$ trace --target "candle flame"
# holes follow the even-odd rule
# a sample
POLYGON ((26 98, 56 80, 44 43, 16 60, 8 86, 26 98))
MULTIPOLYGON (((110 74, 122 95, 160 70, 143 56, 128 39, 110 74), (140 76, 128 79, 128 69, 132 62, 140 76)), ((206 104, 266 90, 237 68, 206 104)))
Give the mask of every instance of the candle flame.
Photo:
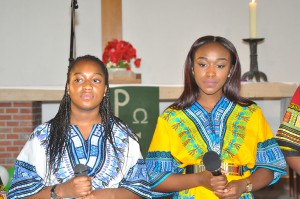
POLYGON ((255 0, 252 0, 252 3, 255 3, 255 0))

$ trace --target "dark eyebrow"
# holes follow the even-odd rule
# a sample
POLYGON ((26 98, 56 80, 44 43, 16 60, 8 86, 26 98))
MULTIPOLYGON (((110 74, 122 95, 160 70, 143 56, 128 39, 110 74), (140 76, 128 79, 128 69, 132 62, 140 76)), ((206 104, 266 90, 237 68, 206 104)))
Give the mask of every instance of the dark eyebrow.
MULTIPOLYGON (((221 60, 230 61, 228 59, 224 58, 219 58, 216 60, 221 60)), ((198 57, 197 60, 199 59, 208 60, 206 57, 198 57)))
MULTIPOLYGON (((83 75, 83 73, 81 72, 78 72, 74 73, 74 75, 83 75)), ((93 73, 101 76, 105 75, 102 73, 97 73, 99 72, 95 73, 93 73)))
POLYGON ((230 61, 228 59, 224 58, 219 58, 216 60, 221 60, 230 61))
POLYGON ((205 57, 198 57, 197 60, 200 59, 208 60, 207 59, 206 57, 205 57))

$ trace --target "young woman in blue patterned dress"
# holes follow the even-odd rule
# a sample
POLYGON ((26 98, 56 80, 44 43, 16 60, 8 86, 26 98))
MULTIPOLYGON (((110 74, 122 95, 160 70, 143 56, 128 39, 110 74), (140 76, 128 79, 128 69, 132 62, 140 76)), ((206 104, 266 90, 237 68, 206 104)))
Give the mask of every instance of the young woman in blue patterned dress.
POLYGON ((48 122, 37 126, 17 158, 15 165, 15 171, 8 195, 9 199, 32 198, 46 199, 51 198, 83 198, 87 199, 102 198, 122 198, 126 199, 151 198, 149 188, 147 171, 136 136, 123 121, 113 115, 110 105, 109 95, 108 73, 104 63, 94 56, 87 55, 78 58, 69 66, 64 94, 57 115, 48 122), (74 171, 75 165, 83 165, 87 170, 86 176, 75 176, 74 171))

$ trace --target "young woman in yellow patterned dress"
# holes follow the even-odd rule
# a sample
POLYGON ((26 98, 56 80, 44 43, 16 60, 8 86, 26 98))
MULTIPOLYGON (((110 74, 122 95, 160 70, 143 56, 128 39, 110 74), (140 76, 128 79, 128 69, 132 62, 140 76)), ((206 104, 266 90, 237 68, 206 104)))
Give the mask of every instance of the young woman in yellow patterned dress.
POLYGON ((165 110, 159 118, 146 160, 146 164, 150 177, 150 183, 153 198, 168 196, 185 199, 209 199, 220 198, 224 199, 243 198, 248 199, 253 198, 252 192, 274 183, 280 178, 281 174, 285 174, 285 161, 282 153, 260 108, 253 102, 240 96, 241 78, 241 68, 237 52, 233 44, 224 37, 206 36, 200 38, 194 42, 186 58, 184 73, 184 90, 180 97, 169 107, 165 110), (222 164, 222 175, 214 176, 204 169, 202 158, 207 151, 214 151, 219 154, 222 164), (188 167, 197 168, 199 172, 187 173, 188 167))

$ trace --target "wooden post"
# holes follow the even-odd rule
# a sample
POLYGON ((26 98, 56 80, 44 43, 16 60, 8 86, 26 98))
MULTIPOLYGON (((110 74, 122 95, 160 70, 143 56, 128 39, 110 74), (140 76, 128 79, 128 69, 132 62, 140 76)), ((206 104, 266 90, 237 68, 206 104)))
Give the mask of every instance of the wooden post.
POLYGON ((122 40, 122 0, 101 0, 101 6, 102 34, 102 49, 103 51, 109 40, 116 39, 122 40))

